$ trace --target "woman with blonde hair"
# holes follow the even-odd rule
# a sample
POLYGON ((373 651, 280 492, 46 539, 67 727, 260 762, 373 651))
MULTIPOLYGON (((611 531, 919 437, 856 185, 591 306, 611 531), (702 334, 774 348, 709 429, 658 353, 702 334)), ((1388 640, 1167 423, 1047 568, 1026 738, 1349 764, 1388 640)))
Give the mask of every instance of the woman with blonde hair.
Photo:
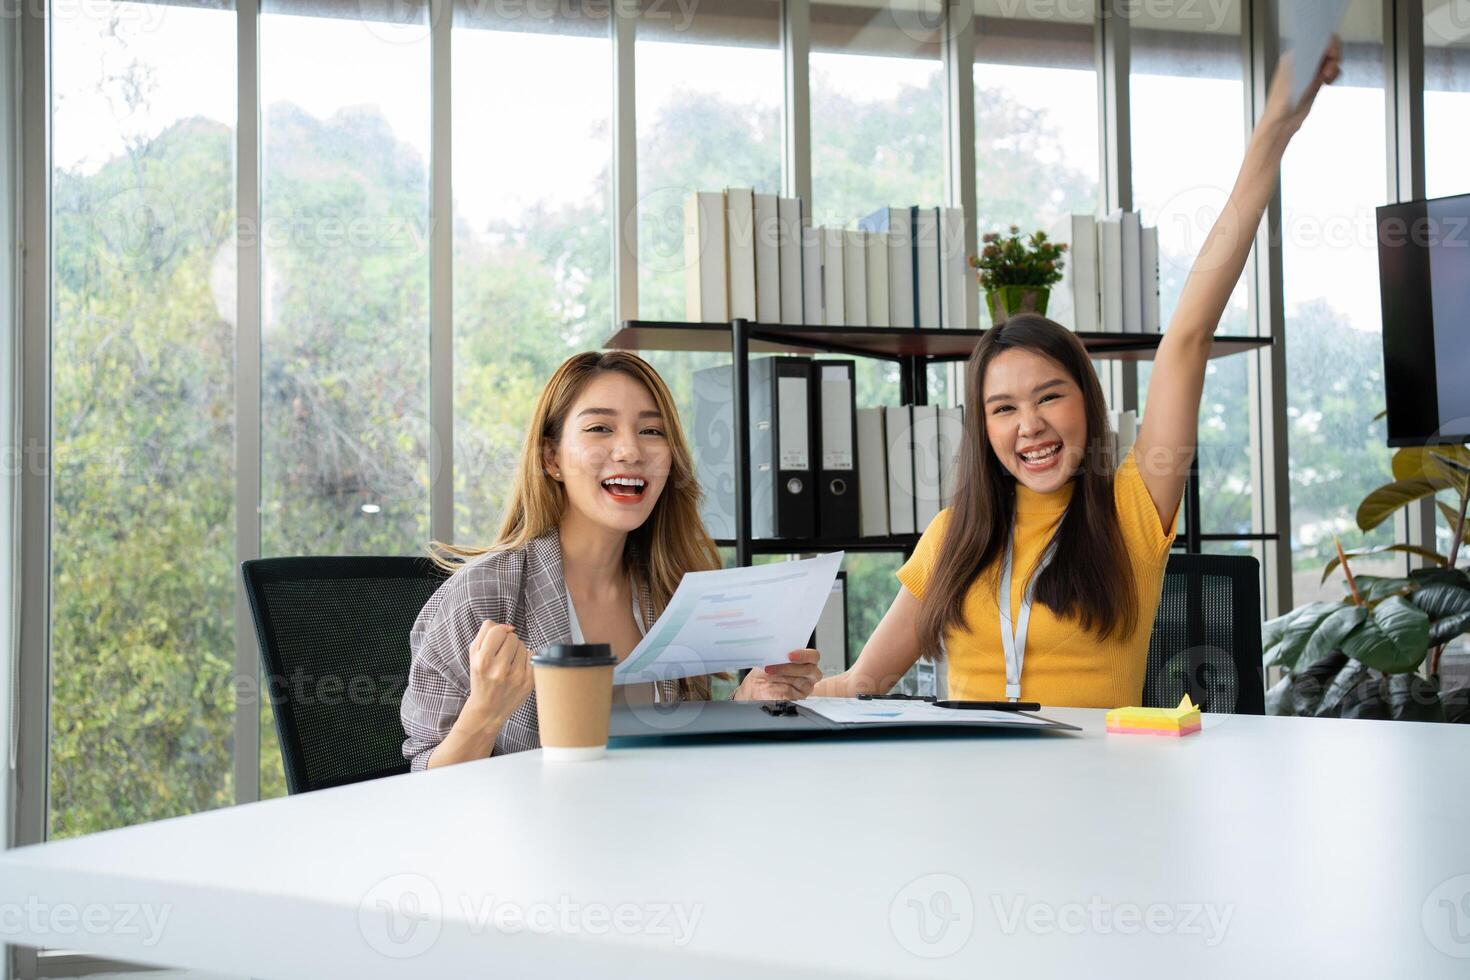
POLYGON ((1039 315, 1018 316, 986 332, 971 356, 965 374, 965 429, 955 501, 932 522, 898 576, 902 587, 852 668, 817 685, 819 697, 885 691, 921 656, 946 659, 951 700, 1027 700, 1055 706, 1111 707, 1140 703, 1150 637, 1185 481, 1197 440, 1198 411, 1213 335, 1254 242, 1257 226, 1276 186, 1282 156, 1322 86, 1338 77, 1340 48, 1334 41, 1300 103, 1290 104, 1290 71, 1278 71, 1227 204, 1202 245, 1157 352, 1144 417, 1133 449, 1118 467, 1099 381, 1076 334, 1039 315))
MULTIPOLYGON (((412 662, 400 713, 406 736, 402 752, 416 770, 540 747, 529 651, 560 642, 607 642, 621 662, 664 608, 685 572, 721 568, 720 554, 699 518, 700 493, 674 402, 664 382, 649 364, 631 353, 579 353, 561 364, 540 395, 527 431, 515 481, 496 541, 487 549, 431 545, 436 562, 453 573, 426 603, 411 632, 412 662)), ((733 695, 737 699, 798 699, 807 696, 820 676, 814 649, 790 652, 789 663, 751 671, 733 695)), ((709 676, 616 689, 627 702, 709 699, 709 676)))

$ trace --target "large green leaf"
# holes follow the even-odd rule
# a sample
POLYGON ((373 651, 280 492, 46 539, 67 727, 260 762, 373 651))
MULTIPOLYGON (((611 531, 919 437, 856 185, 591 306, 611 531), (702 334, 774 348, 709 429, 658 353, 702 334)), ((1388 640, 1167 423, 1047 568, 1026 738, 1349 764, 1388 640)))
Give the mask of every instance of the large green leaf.
POLYGON ((1439 583, 1431 583, 1415 591, 1410 597, 1413 604, 1425 612, 1431 620, 1429 639, 1431 644, 1444 643, 1470 628, 1470 590, 1454 585, 1439 583))
POLYGON ((1266 648, 1263 661, 1266 666, 1279 665, 1289 668, 1294 667, 1299 656, 1322 620, 1337 609, 1342 608, 1342 603, 1316 602, 1299 608, 1266 625, 1272 634, 1279 637, 1278 641, 1266 648))
POLYGON ((1434 494, 1440 489, 1432 480, 1422 478, 1407 480, 1401 480, 1375 489, 1360 503, 1356 515, 1357 525, 1364 531, 1371 530, 1393 515, 1396 511, 1412 502, 1434 494))
MULTIPOLYGON (((1389 577, 1366 575, 1356 575, 1354 578, 1359 591, 1365 602, 1371 604, 1395 595, 1407 595, 1411 588, 1411 580, 1403 577, 1389 577)), ((1342 586, 1345 592, 1350 593, 1351 589, 1345 578, 1342 586)))
POLYGON ((1419 588, 1432 584, 1443 584, 1465 589, 1470 589, 1470 574, 1463 568, 1450 569, 1446 568, 1420 568, 1411 570, 1409 576, 1412 583, 1419 588))
POLYGON ((1369 617, 1343 641, 1342 650, 1346 655, 1386 674, 1404 673, 1416 669, 1426 656, 1429 639, 1429 618, 1426 613, 1401 596, 1392 596, 1376 606, 1369 617))
MULTIPOLYGON (((1394 552, 1413 554, 1427 559, 1440 566, 1445 566, 1449 563, 1446 557, 1430 549, 1412 545, 1398 543, 1351 550, 1344 553, 1348 559, 1394 552)), ((1321 581, 1325 582, 1340 563, 1340 559, 1334 555, 1328 562, 1324 569, 1321 581)))
POLYGON ((1319 717, 1339 717, 1346 705, 1362 699, 1361 695, 1354 696, 1358 688, 1364 685, 1371 686, 1373 682, 1368 667, 1358 661, 1350 660, 1328 683, 1316 707, 1315 714, 1319 717))
POLYGON ((1354 605, 1343 605, 1321 620, 1310 637, 1302 653, 1293 666, 1293 670, 1304 670, 1321 661, 1340 648, 1345 638, 1365 620, 1369 614, 1367 609, 1354 605))
POLYGON ((1290 716, 1294 714, 1291 694, 1292 690, 1292 677, 1291 673, 1286 673, 1272 687, 1267 690, 1265 697, 1265 709, 1267 715, 1276 716, 1290 716))
POLYGON ((1455 723, 1470 723, 1470 687, 1461 687, 1447 692, 1441 696, 1441 702, 1445 715, 1445 721, 1455 723))
POLYGON ((1349 658, 1341 652, 1336 652, 1303 671, 1293 671, 1290 676, 1290 694, 1291 712, 1299 716, 1314 716, 1325 692, 1340 672, 1349 665, 1349 658))
POLYGON ((1398 450, 1393 456, 1391 465, 1395 481, 1427 480, 1441 489, 1454 489, 1464 493, 1466 486, 1466 475, 1470 473, 1470 454, 1463 446, 1445 445, 1434 445, 1422 447, 1409 447, 1398 450))
POLYGON ((1459 518, 1458 511, 1443 500, 1437 500, 1436 504, 1445 520, 1447 526, 1452 533, 1456 526, 1459 518))
POLYGON ((1441 703, 1438 686, 1415 673, 1393 675, 1387 678, 1387 698, 1390 718, 1398 720, 1441 722, 1445 720, 1445 712, 1441 703))

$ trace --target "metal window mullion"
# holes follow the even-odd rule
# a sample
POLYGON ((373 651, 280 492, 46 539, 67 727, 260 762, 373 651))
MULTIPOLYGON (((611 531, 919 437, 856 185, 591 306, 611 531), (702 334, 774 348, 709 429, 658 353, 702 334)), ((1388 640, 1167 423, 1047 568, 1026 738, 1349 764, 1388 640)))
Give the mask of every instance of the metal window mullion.
MULTIPOLYGON (((1282 251, 1282 195, 1279 181, 1266 209, 1247 268, 1250 318, 1255 334, 1274 338, 1273 345, 1249 355, 1248 374, 1253 500, 1252 533, 1279 533, 1277 541, 1261 543, 1256 550, 1262 567, 1264 614, 1272 618, 1290 609, 1293 602, 1287 408, 1287 383, 1282 251)), ((1277 60, 1278 44, 1274 4, 1269 0, 1252 0, 1244 6, 1242 38, 1246 61, 1244 95, 1247 137, 1264 109, 1271 72, 1277 60)))
POLYGON ((235 705, 233 755, 233 781, 236 803, 259 800, 260 780, 260 667, 255 634, 238 563, 259 556, 261 547, 261 335, 262 331, 261 174, 259 92, 259 0, 237 0, 237 111, 235 143, 237 286, 235 382, 235 574, 235 705))
MULTIPOLYGON (((1384 11, 1385 124, 1386 128, 1388 201, 1423 200, 1427 197, 1424 101, 1424 13, 1422 0, 1385 0, 1384 11)), ((1395 514, 1396 538, 1416 546, 1433 548, 1436 542, 1437 515, 1433 498, 1426 498, 1412 503, 1395 514)), ((1404 570, 1428 566, 1429 560, 1412 555, 1404 555, 1404 570)))
MULTIPOLYGON (((1101 196, 1103 211, 1133 210, 1133 198, 1131 158, 1131 113, 1130 104, 1131 36, 1130 13, 1134 6, 1127 0, 1097 0, 1094 43, 1099 99, 1101 196)), ((1108 360, 1103 376, 1110 409, 1136 411, 1139 405, 1137 362, 1108 360)))
MULTIPOLYGON (((51 452, 50 437, 51 332, 50 327, 50 128, 49 31, 44 6, 21 5, 22 98, 21 111, 21 261, 22 455, 20 486, 21 619, 16 710, 14 843, 21 845, 43 842, 47 834, 49 745, 51 452)), ((15 948, 12 961, 21 976, 35 973, 35 950, 15 948)))
MULTIPOLYGON (((948 206, 962 208, 964 217, 965 256, 975 255, 977 250, 977 216, 975 105, 974 87, 975 29, 974 0, 948 0, 945 24, 943 51, 945 86, 945 177, 948 206)), ((973 329, 978 326, 978 297, 975 289, 967 289, 966 327, 973 329)), ((959 371, 957 366, 951 366, 951 384, 959 371)), ((952 403, 959 403, 951 387, 952 403)))
POLYGON ((635 74, 636 10, 627 4, 613 4, 610 25, 613 70, 612 169, 614 324, 638 317, 638 281, 637 248, 638 240, 637 177, 636 85, 635 74))
POLYGON ((782 182, 784 195, 798 197, 803 203, 804 223, 809 223, 812 194, 809 57, 810 53, 810 0, 784 0, 782 5, 781 38, 784 77, 782 182))
POLYGON ((433 539, 445 542, 454 541, 453 290, 452 106, 452 58, 453 0, 429 0, 431 87, 430 208, 430 320, 429 324, 430 528, 433 539))

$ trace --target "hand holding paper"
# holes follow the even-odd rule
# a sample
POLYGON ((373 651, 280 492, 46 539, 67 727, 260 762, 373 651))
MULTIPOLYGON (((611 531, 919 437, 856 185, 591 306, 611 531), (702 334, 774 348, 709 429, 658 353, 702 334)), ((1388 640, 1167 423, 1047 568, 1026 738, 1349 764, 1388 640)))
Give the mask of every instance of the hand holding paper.
POLYGON ((845 554, 836 552, 805 560, 686 574, 659 619, 614 672, 615 685, 678 678, 789 663, 788 654, 807 645, 845 554))

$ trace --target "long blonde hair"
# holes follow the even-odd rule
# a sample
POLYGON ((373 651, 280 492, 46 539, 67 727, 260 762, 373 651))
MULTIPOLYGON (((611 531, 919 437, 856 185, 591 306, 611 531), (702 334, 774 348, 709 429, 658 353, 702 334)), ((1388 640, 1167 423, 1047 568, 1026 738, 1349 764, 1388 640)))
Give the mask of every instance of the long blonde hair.
MULTIPOLYGON (((545 471, 543 446, 559 442, 572 406, 590 381, 602 373, 616 371, 639 381, 648 390, 662 419, 670 454, 670 470, 662 492, 646 522, 628 536, 623 560, 636 586, 647 587, 653 609, 643 610, 647 627, 663 611, 685 572, 722 568, 721 557, 699 514, 701 491, 694 475, 692 459, 670 390, 652 366, 633 353, 618 351, 584 352, 566 359, 540 393, 526 432, 517 474, 494 544, 482 549, 434 541, 429 544, 430 560, 451 574, 470 560, 488 552, 524 549, 534 540, 559 526, 567 505, 565 488, 545 471)), ((709 698, 708 678, 689 678, 680 682, 685 698, 709 698)))

